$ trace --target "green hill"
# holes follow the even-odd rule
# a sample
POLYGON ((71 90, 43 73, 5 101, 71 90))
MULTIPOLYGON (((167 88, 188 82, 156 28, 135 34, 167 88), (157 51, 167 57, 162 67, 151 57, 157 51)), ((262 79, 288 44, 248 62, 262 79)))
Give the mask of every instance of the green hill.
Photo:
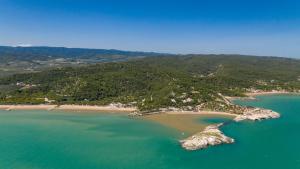
POLYGON ((136 58, 142 58, 148 56, 152 56, 167 55, 163 54, 149 52, 127 51, 116 50, 112 49, 109 50, 105 49, 92 49, 76 48, 54 47, 18 47, 0 46, 0 77, 11 75, 20 72, 27 72, 27 73, 40 71, 48 69, 64 67, 69 66, 76 67, 98 63, 103 62, 111 62, 124 61, 136 58))
POLYGON ((88 104, 103 105, 115 102, 119 102, 125 104, 138 106, 140 110, 156 110, 160 108, 174 107, 188 109, 193 109, 198 108, 224 111, 232 108, 228 105, 224 96, 243 96, 246 91, 253 90, 279 90, 298 91, 300 88, 300 60, 284 58, 270 57, 263 57, 232 55, 186 55, 184 56, 172 56, 150 57, 121 62, 107 63, 103 63, 82 67, 67 67, 44 71, 36 73, 18 74, 1 79, 0 83, 2 87, 1 94, 1 104, 23 103, 32 104, 44 103, 44 98, 46 97, 58 104, 88 104))

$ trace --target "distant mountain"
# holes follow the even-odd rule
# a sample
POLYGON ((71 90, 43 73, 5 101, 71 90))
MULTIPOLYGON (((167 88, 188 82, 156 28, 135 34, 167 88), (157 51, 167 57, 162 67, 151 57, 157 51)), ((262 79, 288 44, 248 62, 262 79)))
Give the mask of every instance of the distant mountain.
POLYGON ((129 51, 124 51, 112 49, 106 50, 108 49, 92 49, 76 48, 54 47, 18 47, 0 46, 0 60, 3 62, 19 60, 19 61, 23 61, 42 60, 42 61, 55 59, 59 58, 70 59, 85 59, 96 60, 100 61, 104 59, 113 59, 111 60, 125 59, 137 57, 153 56, 162 55, 167 55, 165 54, 149 52, 129 51))
POLYGON ((150 52, 125 51, 110 49, 111 50, 103 49, 90 49, 76 48, 54 47, 28 47, 20 46, 14 47, 4 46, 0 46, 0 77, 18 73, 27 73, 39 71, 44 70, 50 68, 56 68, 69 66, 73 67, 102 62, 111 62, 126 61, 132 59, 147 57, 169 55, 167 54, 156 53, 150 52))

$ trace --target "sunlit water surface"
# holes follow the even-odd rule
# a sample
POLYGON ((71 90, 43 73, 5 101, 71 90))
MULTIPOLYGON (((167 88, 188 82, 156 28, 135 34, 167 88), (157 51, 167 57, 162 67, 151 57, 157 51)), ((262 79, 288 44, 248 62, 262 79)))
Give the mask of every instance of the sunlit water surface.
MULTIPOLYGON (((282 117, 278 119, 259 122, 253 122, 231 123, 222 128, 226 135, 235 138, 236 144, 218 146, 199 151, 186 151, 179 146, 178 139, 182 137, 180 132, 149 121, 131 119, 126 116, 106 114, 54 112, 42 111, 0 111, 0 169, 197 169, 264 169, 268 168, 277 169, 296 169, 300 167, 300 96, 260 96, 257 101, 235 101, 239 104, 268 108, 281 113, 282 117)), ((204 122, 216 123, 224 121, 224 119, 208 119, 204 122)))

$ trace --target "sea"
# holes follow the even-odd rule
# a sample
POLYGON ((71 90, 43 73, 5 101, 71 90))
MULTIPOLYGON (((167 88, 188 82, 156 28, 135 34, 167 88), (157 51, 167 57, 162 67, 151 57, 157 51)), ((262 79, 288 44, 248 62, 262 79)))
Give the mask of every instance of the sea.
POLYGON ((271 109, 281 114, 281 118, 254 122, 248 121, 237 123, 227 119, 219 118, 212 118, 198 119, 199 123, 213 123, 226 122, 225 126, 221 128, 226 135, 235 139, 236 143, 216 146, 196 151, 187 151, 182 148, 178 140, 184 137, 175 129, 166 127, 154 122, 141 119, 133 119, 125 115, 98 113, 79 113, 44 111, 0 111, 0 169, 270 169, 300 169, 300 96, 292 95, 270 95, 268 96, 258 96, 256 100, 235 100, 236 104, 266 108, 271 109))

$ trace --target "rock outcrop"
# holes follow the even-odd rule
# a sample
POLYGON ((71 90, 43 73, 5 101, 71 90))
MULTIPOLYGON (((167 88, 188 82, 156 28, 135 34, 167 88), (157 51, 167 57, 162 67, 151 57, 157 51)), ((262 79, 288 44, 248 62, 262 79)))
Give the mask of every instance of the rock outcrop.
MULTIPOLYGON (((234 143, 234 139, 229 137, 225 136, 219 128, 219 127, 223 125, 223 122, 222 124, 214 125, 207 126, 204 130, 204 131, 198 133, 186 139, 180 141, 182 147, 186 149, 187 150, 195 150, 207 148, 207 147, 222 144, 227 144, 234 143)), ((253 121, 267 119, 275 118, 279 118, 280 114, 271 110, 259 108, 247 107, 244 110, 243 114, 237 115, 234 121, 238 122, 244 120, 251 120, 253 121)))
POLYGON ((220 124, 216 125, 212 125, 208 126, 204 129, 204 131, 198 133, 186 139, 180 141, 183 148, 184 148, 187 150, 194 150, 207 148, 209 146, 213 146, 226 143, 227 144, 233 143, 234 141, 235 140, 231 138, 226 136, 220 131, 219 127, 223 125, 224 124, 220 124))
POLYGON ((137 111, 135 111, 128 114, 129 118, 130 117, 143 116, 143 114, 137 111))
POLYGON ((271 110, 259 108, 246 108, 243 114, 237 116, 237 117, 233 120, 238 122, 240 121, 247 120, 251 120, 253 121, 267 119, 275 118, 279 118, 280 116, 280 114, 271 110))

